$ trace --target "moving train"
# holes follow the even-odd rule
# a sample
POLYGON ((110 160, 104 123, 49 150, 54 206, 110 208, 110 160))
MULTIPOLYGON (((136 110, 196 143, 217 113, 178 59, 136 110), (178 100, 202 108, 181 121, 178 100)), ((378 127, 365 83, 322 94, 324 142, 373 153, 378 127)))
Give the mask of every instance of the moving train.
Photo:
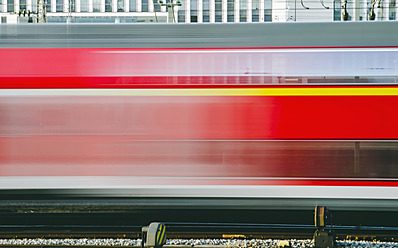
POLYGON ((311 209, 317 205, 325 205, 332 209, 394 209, 398 199, 398 89, 396 85, 398 56, 398 22, 337 22, 332 23, 183 24, 49 25, 0 25, 0 32, 0 189, 1 199, 24 197, 28 194, 74 198, 132 199, 139 205, 165 205, 196 207, 222 206, 230 208, 311 209))

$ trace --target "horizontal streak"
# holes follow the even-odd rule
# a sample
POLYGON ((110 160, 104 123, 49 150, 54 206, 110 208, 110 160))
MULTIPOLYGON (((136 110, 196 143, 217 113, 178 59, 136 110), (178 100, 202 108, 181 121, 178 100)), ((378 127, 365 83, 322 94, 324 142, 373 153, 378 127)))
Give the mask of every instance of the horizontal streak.
POLYGON ((205 187, 242 186, 250 187, 257 186, 322 186, 345 187, 398 187, 398 179, 394 178, 376 178, 372 177, 366 178, 350 178, 346 177, 342 178, 334 178, 320 177, 316 178, 300 177, 230 177, 226 176, 206 177, 184 176, 183 177, 173 176, 42 176, 39 171, 35 176, 0 176, 0 189, 9 188, 20 188, 16 186, 9 187, 17 181, 19 186, 23 185, 22 181, 32 183, 28 188, 94 188, 101 188, 107 184, 111 188, 151 188, 163 185, 173 188, 188 187, 188 188, 205 187), (63 185, 59 183, 64 181, 63 185))
POLYGON ((108 133, 92 132, 83 134, 81 133, 53 133, 47 134, 28 132, 21 132, 17 134, 4 134, 0 135, 0 138, 26 138, 27 136, 31 137, 46 138, 55 138, 75 136, 82 137, 98 137, 105 138, 103 137, 124 138, 123 141, 138 142, 157 142, 155 143, 164 142, 231 142, 241 142, 270 143, 268 142, 277 143, 281 143, 285 142, 290 143, 330 143, 349 143, 350 146, 354 142, 360 142, 362 145, 371 146, 367 143, 398 143, 398 140, 394 139, 211 139, 207 138, 203 139, 195 139, 191 138, 187 139, 179 138, 172 139, 168 138, 165 139, 151 138, 142 139, 136 138, 134 133, 108 133), (132 135, 135 138, 131 138, 132 135))
POLYGON ((398 95, 398 87, 324 87, 314 88, 298 87, 296 88, 241 88, 235 89, 215 88, 185 89, 4 89, 0 91, 0 96, 6 97, 9 96, 394 96, 398 95))
POLYGON ((134 50, 128 49, 124 50, 102 51, 96 51, 92 53, 120 54, 153 54, 151 53, 160 54, 183 54, 206 53, 305 53, 316 52, 314 53, 322 52, 320 53, 329 52, 397 52, 398 48, 376 48, 342 48, 337 48, 277 48, 269 49, 271 48, 248 49, 211 49, 191 49, 177 50, 173 49, 153 50, 134 50))
POLYGON ((325 199, 341 199, 362 200, 366 199, 379 200, 385 199, 392 200, 398 200, 398 191, 397 182, 368 182, 342 181, 338 182, 330 181, 299 181, 293 182, 289 181, 275 182, 265 182, 257 184, 251 184, 246 181, 243 183, 234 180, 229 183, 216 184, 212 181, 204 181, 200 183, 180 184, 174 181, 167 182, 163 181, 150 181, 143 185, 141 180, 137 181, 126 180, 122 177, 41 177, 0 177, 0 194, 9 193, 8 190, 30 190, 29 193, 35 194, 50 195, 54 194, 71 195, 94 197, 104 197, 153 198, 159 197, 164 198, 170 197, 175 198, 235 198, 248 199, 252 198, 263 199, 316 199, 320 200, 325 199))

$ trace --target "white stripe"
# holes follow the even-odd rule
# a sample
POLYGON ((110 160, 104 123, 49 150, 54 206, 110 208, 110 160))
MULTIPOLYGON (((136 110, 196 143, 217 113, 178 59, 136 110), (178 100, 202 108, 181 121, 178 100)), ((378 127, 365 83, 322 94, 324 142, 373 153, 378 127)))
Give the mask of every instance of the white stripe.
POLYGON ((284 49, 275 48, 277 49, 268 48, 266 49, 220 49, 208 50, 204 49, 194 50, 159 50, 137 51, 132 50, 120 51, 95 51, 92 53, 101 53, 124 54, 141 54, 152 53, 176 54, 207 53, 308 53, 340 52, 397 52, 398 48, 314 48, 292 49, 288 48, 284 49))
MULTIPOLYGON (((283 94, 280 92, 274 92, 277 88, 252 88, 210 88, 210 84, 208 89, 207 87, 194 89, 188 88, 149 88, 144 89, 142 88, 134 89, 136 88, 120 89, 116 88, 106 89, 101 88, 99 89, 21 89, 0 89, 0 97, 20 97, 43 96, 53 97, 56 96, 72 96, 76 97, 89 96, 149 96, 166 97, 170 96, 174 97, 178 96, 182 97, 201 96, 205 97, 212 96, 294 96, 310 96, 310 94, 306 94, 303 90, 287 94, 283 94)), ((351 96, 385 96, 385 90, 382 92, 370 93, 363 88, 359 88, 359 93, 354 94, 349 93, 333 92, 329 95, 336 96, 344 95, 351 96)), ((306 88, 305 89, 314 91, 312 95, 324 95, 324 92, 318 93, 314 88, 310 89, 306 88)), ((325 92, 329 89, 326 85, 325 89, 320 90, 325 92)), ((376 90, 383 90, 379 87, 375 87, 376 90)), ((392 96, 397 96, 392 94, 388 94, 392 96)), ((200 85, 204 87, 208 85, 200 85)), ((350 89, 351 91, 355 91, 354 89, 350 89)), ((342 91, 345 89, 339 89, 342 91)))
MULTIPOLYGON (((270 142, 274 143, 278 142, 303 143, 310 143, 314 142, 321 143, 347 143, 360 142, 362 146, 371 147, 373 146, 368 144, 368 142, 375 143, 397 143, 398 140, 362 139, 359 140, 355 139, 321 139, 323 140, 317 139, 316 140, 310 139, 253 139, 232 139, 234 140, 226 139, 123 139, 123 141, 148 142, 270 142)), ((45 136, 69 136, 71 135, 96 136, 100 135, 105 136, 125 137, 128 135, 144 135, 146 134, 130 132, 132 133, 108 133, 96 132, 84 133, 84 135, 81 133, 64 133, 46 133, 45 136)), ((44 134, 39 134, 35 132, 30 133, 28 132, 22 132, 24 133, 12 134, 8 135, 6 134, 0 135, 0 137, 12 137, 35 136, 41 136, 44 134)))
MULTIPOLYGON (((242 198, 255 198, 264 199, 268 198, 277 199, 385 199, 398 200, 398 187, 358 186, 302 186, 268 185, 263 186, 253 185, 185 185, 165 184, 157 183, 146 185, 141 184, 141 180, 137 182, 134 177, 43 177, 2 177, 0 180, 0 190, 27 189, 32 189, 51 190, 50 193, 55 194, 59 193, 72 195, 74 194, 95 196, 99 195, 107 197, 119 196, 138 197, 184 197, 195 198, 199 197, 242 198), (61 192, 64 190, 69 190, 66 192, 61 192)), ((147 179, 138 177, 138 179, 147 179)))
MULTIPOLYGON (((226 180, 234 181, 249 180, 247 181, 254 180, 278 181, 282 180, 287 181, 348 181, 398 181, 398 179, 388 178, 332 178, 324 177, 318 178, 296 177, 193 177, 187 176, 189 177, 155 176, 19 176, 9 176, 5 177, 0 177, 0 182, 8 181, 8 182, 24 180, 31 181, 38 181, 42 180, 43 182, 55 180, 66 181, 71 181, 90 184, 101 181, 102 182, 119 182, 123 185, 126 181, 132 183, 136 181, 155 181, 170 180, 174 181, 199 180, 211 181, 226 180)), ((195 186, 194 183, 190 186, 195 186)), ((345 187, 352 187, 350 186, 342 186, 345 187)), ((223 186, 229 186, 228 184, 223 186)), ((334 187, 340 187, 339 185, 334 187)), ((202 185, 195 185, 200 186, 202 185)))

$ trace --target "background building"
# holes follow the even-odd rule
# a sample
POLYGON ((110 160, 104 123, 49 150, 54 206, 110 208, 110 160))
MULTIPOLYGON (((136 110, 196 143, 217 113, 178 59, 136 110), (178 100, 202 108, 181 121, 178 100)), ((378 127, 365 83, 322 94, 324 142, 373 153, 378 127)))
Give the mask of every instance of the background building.
POLYGON ((252 22, 320 21, 365 20, 397 20, 396 0, 276 0, 183 0, 179 2, 175 0, 167 0, 167 4, 156 0, 0 0, 0 23, 37 22, 39 9, 43 10, 45 21, 49 23, 55 22, 88 23, 133 23, 137 22, 154 23, 176 22, 183 23, 252 22), (22 16, 24 11, 33 13, 29 15, 22 16))

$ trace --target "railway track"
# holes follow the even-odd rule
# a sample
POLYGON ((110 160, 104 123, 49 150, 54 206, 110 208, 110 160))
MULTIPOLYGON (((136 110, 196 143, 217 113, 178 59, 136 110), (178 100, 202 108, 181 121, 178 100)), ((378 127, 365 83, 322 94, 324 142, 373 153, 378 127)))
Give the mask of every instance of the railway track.
MULTIPOLYGON (((281 247, 281 243, 290 244, 286 247, 315 247, 312 237, 315 227, 307 225, 268 225, 232 223, 166 223, 168 227, 168 233, 165 248, 184 248, 188 247, 209 248, 254 247, 281 247)), ((140 231, 131 231, 139 227, 136 226, 121 227, 117 226, 23 226, 13 227, 7 232, 2 231, 7 226, 0 226, 0 247, 46 247, 50 248, 61 247, 130 247, 141 248, 140 231), (130 231, 121 231, 126 229, 130 231)), ((398 247, 398 228, 388 227, 380 227, 336 226, 334 230, 336 237, 335 247, 398 247)))
MULTIPOLYGON (((215 239, 284 239, 288 238, 303 239, 312 239, 316 228, 311 225, 279 224, 253 224, 231 223, 166 223, 167 229, 167 238, 172 239, 206 239, 210 238, 215 239)), ((30 238, 73 238, 77 239, 82 238, 94 238, 139 239, 141 236, 141 230, 142 226, 133 225, 129 226, 114 226, 110 225, 106 226, 90 225, 0 225, 0 239, 30 238)), ((376 240, 391 241, 398 240, 398 227, 364 226, 332 226, 337 239, 372 240, 376 240)))
MULTIPOLYGON (((310 248, 315 247, 313 240, 309 239, 188 239, 168 239, 163 248, 183 248, 187 247, 208 248, 220 248, 243 247, 294 247, 299 248, 303 247, 310 248)), ((86 239, 16 239, 8 240, 0 239, 0 247, 47 247, 51 248, 58 247, 132 247, 141 248, 141 240, 135 239, 86 239)), ((397 247, 398 243, 391 241, 384 241, 374 240, 370 241, 360 240, 337 240, 334 247, 370 247, 374 248, 383 247, 397 247)))
MULTIPOLYGON (((276 211, 266 210, 196 209, 184 210, 180 209, 170 210, 159 208, 135 210, 127 209, 116 211, 102 212, 106 210, 93 208, 89 211, 81 209, 51 208, 45 209, 31 206, 23 208, 13 208, 17 211, 11 211, 4 208, 0 215, 0 247, 46 247, 83 246, 87 247, 110 246, 137 247, 141 245, 142 227, 154 221, 160 221, 167 226, 167 247, 194 247, 217 245, 217 247, 234 247, 249 246, 276 247, 275 240, 297 239, 305 243, 304 247, 308 247, 317 229, 314 225, 313 211, 276 211), (246 242, 253 242, 258 245, 249 244, 246 242), (65 239, 68 244, 63 244, 65 239), (113 244, 108 244, 109 239, 113 244)), ((334 211, 333 216, 333 226, 328 223, 324 226, 327 230, 332 229, 336 237, 337 243, 346 240, 354 240, 351 242, 369 242, 373 241, 386 242, 393 242, 398 239, 398 228, 394 223, 396 212, 355 212, 349 211, 344 212, 334 211)), ((299 245, 295 247, 303 247, 299 245)))

